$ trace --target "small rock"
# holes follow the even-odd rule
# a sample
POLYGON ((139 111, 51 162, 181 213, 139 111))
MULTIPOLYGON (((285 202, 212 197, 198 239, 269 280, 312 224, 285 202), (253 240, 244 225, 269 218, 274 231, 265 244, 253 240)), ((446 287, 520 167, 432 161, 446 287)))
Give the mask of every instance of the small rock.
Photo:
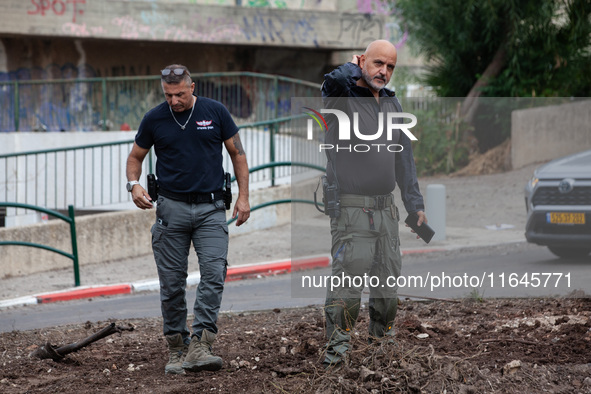
POLYGON ((575 378, 572 382, 572 385, 577 388, 580 388, 582 386, 582 382, 580 380, 576 379, 575 378))
POLYGON ((9 384, 9 380, 7 378, 3 378, 5 379, 0 380, 0 383, 3 384, 9 384))
POLYGON ((366 367, 365 366, 361 366, 360 372, 360 376, 362 380, 366 382, 367 381, 371 380, 375 374, 375 371, 370 370, 366 367))
POLYGON ((588 387, 591 386, 591 379, 590 377, 586 377, 583 382, 583 385, 588 387))
POLYGON ((238 369, 240 368, 239 363, 235 360, 231 360, 230 362, 230 366, 234 368, 238 369))
POLYGON ((280 351, 279 349, 280 354, 286 354, 287 352, 287 351, 286 347, 280 347, 280 351))
POLYGON ((106 367, 103 371, 102 370, 103 374, 108 375, 106 376, 110 375, 111 371, 107 368, 106 367))
POLYGON ((425 339, 429 337, 429 334, 425 333, 420 333, 422 334, 418 334, 416 337, 419 339, 425 339))
POLYGON ((246 368, 250 367, 250 363, 249 362, 245 360, 241 360, 239 363, 239 366, 242 367, 246 367, 246 368))
POLYGON ((260 356, 259 358, 258 356, 253 359, 257 362, 261 361, 260 360, 260 356))
POLYGON ((519 360, 514 360, 506 364, 502 369, 503 375, 512 374, 516 373, 521 367, 521 361, 519 360))
POLYGON ((245 331, 245 334, 248 335, 254 335, 254 331, 245 331))

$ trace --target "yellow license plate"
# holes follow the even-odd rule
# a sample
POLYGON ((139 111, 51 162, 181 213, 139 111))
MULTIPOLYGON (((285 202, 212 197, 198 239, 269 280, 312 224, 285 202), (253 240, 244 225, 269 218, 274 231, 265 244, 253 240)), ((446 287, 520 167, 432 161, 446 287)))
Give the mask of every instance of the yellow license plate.
POLYGON ((555 224, 585 224, 585 213, 576 213, 556 212, 552 212, 547 214, 547 222, 555 224))

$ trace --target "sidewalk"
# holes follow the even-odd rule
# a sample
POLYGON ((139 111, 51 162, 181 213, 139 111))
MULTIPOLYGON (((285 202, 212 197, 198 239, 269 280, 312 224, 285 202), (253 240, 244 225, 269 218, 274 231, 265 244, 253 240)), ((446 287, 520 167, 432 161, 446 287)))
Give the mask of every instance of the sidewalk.
MULTIPOLYGON (((533 166, 501 174, 457 178, 441 177, 420 179, 421 190, 425 193, 427 184, 445 184, 447 199, 446 207, 447 215, 446 239, 442 241, 433 241, 428 245, 414 236, 401 220, 400 231, 402 255, 414 253, 435 253, 445 251, 524 242, 525 210, 523 203, 523 186, 533 171, 533 166)), ((0 282, 0 308, 43 302, 145 291, 158 291, 157 272, 150 250, 145 256, 99 264, 80 266, 81 287, 74 288, 73 268, 17 277, 3 278, 0 282)), ((291 271, 291 256, 315 256, 307 263, 306 268, 329 266, 330 231, 327 217, 320 215, 307 220, 305 225, 283 225, 269 229, 231 236, 228 259, 228 280, 236 280, 248 277, 285 273, 291 271)), ((198 262, 193 250, 189 258, 189 272, 188 285, 194 285, 199 282, 198 262)), ((396 191, 395 196, 403 220, 406 214, 396 191)))

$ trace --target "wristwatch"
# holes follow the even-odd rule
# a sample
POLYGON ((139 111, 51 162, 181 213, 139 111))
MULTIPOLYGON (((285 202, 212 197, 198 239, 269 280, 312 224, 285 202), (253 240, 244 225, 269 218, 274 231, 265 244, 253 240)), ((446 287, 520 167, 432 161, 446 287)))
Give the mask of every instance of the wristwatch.
POLYGON ((132 191, 134 185, 140 184, 140 182, 138 181, 128 181, 126 185, 127 191, 130 192, 132 191))

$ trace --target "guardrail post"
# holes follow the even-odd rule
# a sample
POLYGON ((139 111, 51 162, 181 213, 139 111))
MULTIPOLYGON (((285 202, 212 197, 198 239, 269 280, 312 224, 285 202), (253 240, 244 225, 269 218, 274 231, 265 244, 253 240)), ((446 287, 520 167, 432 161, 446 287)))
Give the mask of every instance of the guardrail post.
POLYGON ((429 219, 429 224, 435 231, 433 238, 434 241, 446 240, 446 189, 444 184, 431 184, 426 186, 426 208, 425 212, 429 219))
POLYGON ((18 81, 14 81, 14 113, 15 119, 14 121, 15 131, 19 131, 20 121, 20 117, 19 90, 19 86, 18 81))
POLYGON ((107 131, 107 105, 108 107, 107 100, 107 88, 106 79, 102 78, 101 82, 102 94, 102 119, 103 123, 102 127, 102 131, 107 131))
POLYGON ((75 286, 80 286, 79 260, 77 248, 77 242, 75 220, 75 214, 73 205, 69 205, 68 208, 69 216, 71 220, 70 223, 71 237, 74 272, 75 286))
MULTIPOLYGON (((269 128, 270 134, 269 139, 270 137, 270 163, 275 163, 275 130, 276 124, 271 124, 269 128)), ((275 186, 275 167, 271 167, 271 186, 275 186)))

